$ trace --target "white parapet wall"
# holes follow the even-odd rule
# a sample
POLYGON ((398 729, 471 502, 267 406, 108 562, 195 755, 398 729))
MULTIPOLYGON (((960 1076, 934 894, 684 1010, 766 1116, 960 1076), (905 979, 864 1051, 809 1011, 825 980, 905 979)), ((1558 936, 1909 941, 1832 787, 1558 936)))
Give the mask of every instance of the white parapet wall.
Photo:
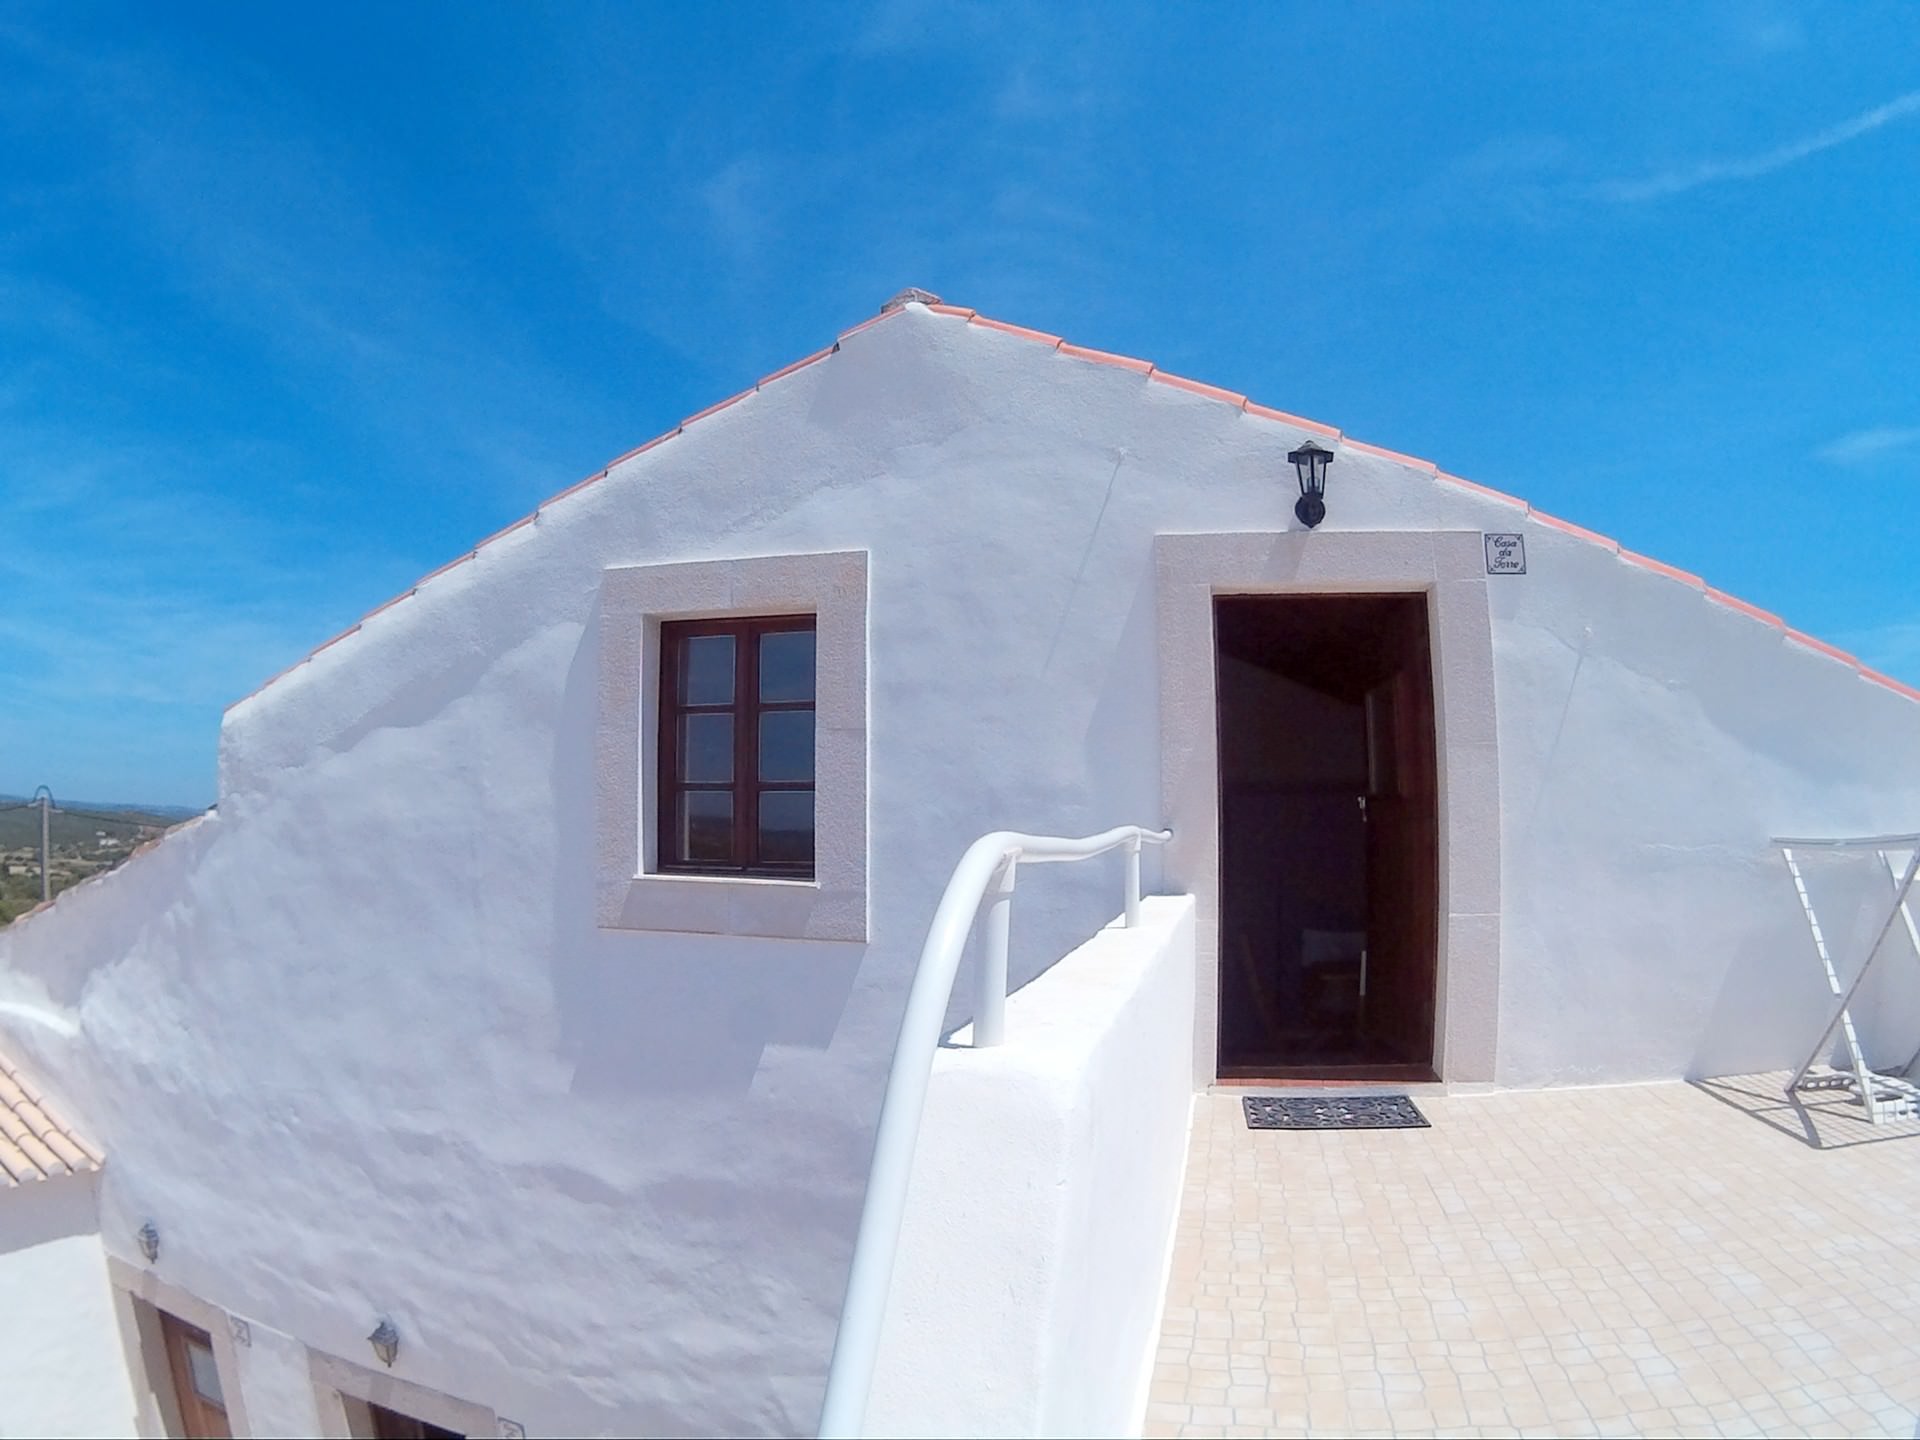
POLYGON ((1191 1110, 1194 908, 1191 897, 1148 897, 1137 928, 1107 927, 1009 999, 1005 1045, 976 1052, 963 1032, 935 1058, 866 1426, 868 1434, 963 1435, 1138 1434, 1183 1176, 1191 1110))
POLYGON ((135 1398, 114 1313, 105 1252, 99 1237, 93 1175, 35 1181, 0 1190, 0 1436, 132 1436, 137 1433, 135 1398))

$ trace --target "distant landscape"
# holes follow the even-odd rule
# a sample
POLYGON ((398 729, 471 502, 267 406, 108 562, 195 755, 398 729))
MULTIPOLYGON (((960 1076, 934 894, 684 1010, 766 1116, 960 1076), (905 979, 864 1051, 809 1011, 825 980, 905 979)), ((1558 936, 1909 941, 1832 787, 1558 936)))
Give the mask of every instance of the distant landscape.
MULTIPOLYGON (((201 812, 180 807, 137 807, 115 802, 57 801, 49 817, 51 889, 55 894, 82 880, 112 869, 127 859, 137 847, 201 812)), ((39 904, 40 897, 40 810, 25 796, 0 794, 0 927, 39 904)))

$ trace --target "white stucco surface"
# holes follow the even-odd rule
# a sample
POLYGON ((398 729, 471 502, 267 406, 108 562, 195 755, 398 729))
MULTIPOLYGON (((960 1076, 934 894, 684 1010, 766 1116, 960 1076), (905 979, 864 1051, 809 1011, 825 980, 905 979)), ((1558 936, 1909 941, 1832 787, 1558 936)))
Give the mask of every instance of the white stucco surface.
POLYGON ((104 1250, 96 1232, 92 1176, 32 1183, 0 1192, 0 1437, 131 1436, 136 1433, 134 1396, 113 1311, 104 1250))
MULTIPOLYGON (((300 1344, 358 1361, 380 1314, 406 1337, 396 1374, 546 1432, 807 1432, 818 1411, 885 1070, 914 958, 948 870, 971 838, 998 827, 1069 835, 1166 818, 1153 549, 1162 533, 1291 531, 1293 420, 912 305, 558 498, 231 710, 222 726, 218 813, 0 934, 0 1044, 60 1092, 113 1159, 101 1185, 102 1237, 124 1259, 148 1215, 168 1237, 157 1269, 167 1281, 300 1344), (834 942, 602 929, 595 908, 599 597, 609 568, 848 550, 867 554, 867 938, 834 942)), ((1487 579, 1500 764, 1497 1082, 1528 1086, 1779 1068, 1817 1031, 1823 994, 1768 835, 1913 829, 1920 809, 1920 705, 1684 583, 1421 465, 1342 441, 1317 542, 1351 531, 1523 531, 1529 574, 1487 579)), ((1113 876, 1075 865, 1021 890, 1012 971, 1031 980, 1111 914, 1113 876)), ((1195 878, 1149 852, 1147 887, 1182 892, 1195 878)))
POLYGON ((936 1056, 865 1431, 873 1435, 1094 1435, 1138 1433, 1184 1171, 1190 1104, 1195 909, 1190 897, 1151 897, 1136 930, 1109 926, 1009 1000, 1006 1044, 978 1052, 961 1044, 936 1056))

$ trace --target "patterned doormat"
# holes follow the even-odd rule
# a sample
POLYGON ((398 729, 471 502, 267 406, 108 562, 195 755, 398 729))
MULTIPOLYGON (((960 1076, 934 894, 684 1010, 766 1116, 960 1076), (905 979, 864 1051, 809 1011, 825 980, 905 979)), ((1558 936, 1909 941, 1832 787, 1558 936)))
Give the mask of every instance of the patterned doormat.
POLYGON ((1430 1128, 1430 1123, 1407 1096, 1306 1097, 1244 1096, 1243 1102, 1248 1128, 1297 1130, 1403 1128, 1430 1128))

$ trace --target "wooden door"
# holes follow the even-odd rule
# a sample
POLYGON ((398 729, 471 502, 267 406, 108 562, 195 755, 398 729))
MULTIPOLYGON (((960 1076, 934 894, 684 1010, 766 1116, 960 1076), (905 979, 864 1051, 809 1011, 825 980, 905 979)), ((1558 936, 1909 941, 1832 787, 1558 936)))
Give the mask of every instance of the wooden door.
POLYGON ((1437 785, 1431 664, 1424 613, 1409 611, 1393 625, 1394 671, 1370 690, 1367 697, 1370 772, 1367 799, 1367 977, 1362 1029, 1381 1049, 1406 1065, 1430 1065, 1433 1059, 1437 982, 1438 918, 1438 846, 1437 785))
POLYGON ((466 1440, 459 1432, 369 1402, 367 1407, 372 1424, 375 1440, 466 1440))
POLYGON ((166 1312, 161 1312, 161 1327, 171 1380, 185 1435, 196 1440, 227 1440, 231 1432, 210 1334, 166 1312))

